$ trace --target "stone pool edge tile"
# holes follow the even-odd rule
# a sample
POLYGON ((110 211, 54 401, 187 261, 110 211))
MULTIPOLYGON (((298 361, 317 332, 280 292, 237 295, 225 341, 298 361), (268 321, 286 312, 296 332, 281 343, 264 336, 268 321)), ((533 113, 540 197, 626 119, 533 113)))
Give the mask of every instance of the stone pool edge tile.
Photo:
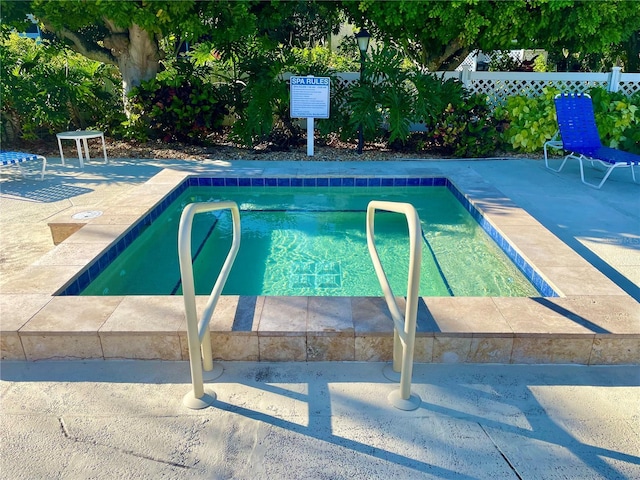
POLYGON ((182 360, 179 332, 179 328, 184 321, 184 310, 182 297, 141 295, 139 296, 125 296, 101 327, 98 332, 102 345, 104 359, 182 360))
MULTIPOLYGON (((259 361, 258 326, 264 302, 264 297, 250 297, 233 295, 229 296, 220 296, 209 325, 212 353, 213 360, 236 361, 259 361)), ((189 355, 186 322, 185 317, 179 329, 179 334, 182 360, 189 360, 189 355)), ((209 298, 208 296, 196 296, 196 307, 199 319, 201 318, 209 298)))
POLYGON ((282 297, 264 297, 264 303, 261 313, 258 328, 259 361, 307 361, 307 336, 306 332, 309 297, 280 296, 282 297))
POLYGON ((81 273, 84 267, 76 265, 30 265, 21 272, 21 275, 14 278, 9 283, 3 284, 0 288, 0 294, 38 294, 53 295, 81 273))
POLYGON ((0 360, 27 360, 19 331, 36 314, 54 298, 46 294, 0 294, 0 360))
POLYGON ((596 335, 589 359, 589 365, 619 365, 640 364, 640 335, 610 336, 602 336, 596 335))
POLYGON ((307 361, 355 361, 355 331, 353 321, 352 303, 350 297, 309 297, 306 332, 307 336, 307 361))
POLYGON ((25 354, 26 359, 32 361, 50 359, 69 359, 80 358, 103 359, 104 355, 100 338, 98 331, 121 302, 123 297, 103 297, 90 299, 86 297, 54 297, 29 320, 19 331, 25 354))

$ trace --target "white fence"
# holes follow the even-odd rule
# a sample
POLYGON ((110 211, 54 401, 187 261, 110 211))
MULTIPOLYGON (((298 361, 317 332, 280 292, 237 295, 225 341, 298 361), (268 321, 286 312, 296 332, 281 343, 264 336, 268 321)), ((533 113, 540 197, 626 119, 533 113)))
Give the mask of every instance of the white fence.
MULTIPOLYGON (((568 72, 564 73, 548 72, 543 73, 525 72, 496 72, 472 71, 465 67, 462 71, 444 72, 434 72, 440 77, 447 79, 452 78, 463 83, 467 90, 473 93, 488 95, 491 104, 497 104, 503 102, 508 96, 519 95, 535 96, 540 95, 544 87, 556 87, 563 92, 574 93, 581 93, 593 87, 602 87, 612 92, 620 92, 629 97, 640 90, 640 73, 622 73, 620 67, 614 67, 611 72, 599 73, 590 73, 568 72)), ((341 83, 348 84, 359 81, 359 73, 339 73, 337 77, 341 83)))

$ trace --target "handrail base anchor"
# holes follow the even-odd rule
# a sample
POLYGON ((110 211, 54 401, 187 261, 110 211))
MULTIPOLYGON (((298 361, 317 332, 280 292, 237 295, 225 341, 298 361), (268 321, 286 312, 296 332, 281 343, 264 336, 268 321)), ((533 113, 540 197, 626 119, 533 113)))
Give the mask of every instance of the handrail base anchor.
POLYGON ((183 398, 183 405, 188 408, 196 410, 203 409, 208 407, 212 405, 215 401, 217 397, 215 392, 212 389, 206 388, 204 390, 204 395, 200 398, 195 398, 193 390, 188 392, 183 398))
POLYGON ((392 363, 387 363, 383 368, 382 372, 384 377, 391 381, 396 382, 400 382, 401 376, 401 372, 397 371, 394 370, 393 365, 392 363))
POLYGON ((202 374, 203 376, 203 381, 208 382, 213 381, 221 377, 224 371, 224 367, 218 363, 213 363, 213 367, 212 370, 203 370, 202 374))
POLYGON ((411 393, 408 399, 403 399, 401 395, 401 391, 402 390, 398 389, 391 392, 387 397, 392 406, 398 409, 406 411, 411 411, 415 410, 419 408, 421 404, 421 398, 417 394, 411 393))

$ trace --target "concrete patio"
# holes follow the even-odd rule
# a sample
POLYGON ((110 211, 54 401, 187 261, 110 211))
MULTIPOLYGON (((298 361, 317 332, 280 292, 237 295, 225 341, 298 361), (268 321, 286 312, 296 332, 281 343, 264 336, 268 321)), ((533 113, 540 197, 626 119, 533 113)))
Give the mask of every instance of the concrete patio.
MULTIPOLYGON (((181 405, 182 396, 191 388, 187 361, 74 360, 2 361, 0 368, 0 420, 4 438, 0 445, 0 470, 4 478, 21 479, 46 478, 266 478, 440 478, 623 479, 640 478, 640 370, 635 360, 639 349, 640 220, 639 189, 623 172, 616 172, 600 192, 581 185, 576 168, 554 175, 535 160, 408 162, 354 164, 255 162, 112 161, 109 165, 87 164, 84 171, 51 161, 46 181, 24 180, 3 169, 0 187, 0 232, 2 243, 0 298, 3 351, 8 351, 7 337, 20 338, 18 331, 38 316, 27 306, 50 302, 50 293, 8 293, 34 264, 51 264, 54 247, 47 223, 70 218, 74 213, 108 208, 164 168, 273 175, 277 173, 341 175, 365 170, 369 174, 413 174, 431 169, 460 174, 470 170, 510 198, 565 245, 572 261, 586 262, 605 283, 615 309, 595 314, 612 327, 624 325, 630 365, 528 365, 416 363, 412 390, 423 400, 418 411, 404 412, 390 407, 386 396, 398 386, 385 378, 381 362, 222 362, 224 374, 212 384, 218 399, 206 410, 191 411, 181 405)), ((587 320, 604 298, 587 291, 581 311, 587 320)), ((583 320, 578 326, 588 329, 592 345, 596 340, 595 326, 583 320)), ((124 217, 136 212, 120 211, 124 217)))

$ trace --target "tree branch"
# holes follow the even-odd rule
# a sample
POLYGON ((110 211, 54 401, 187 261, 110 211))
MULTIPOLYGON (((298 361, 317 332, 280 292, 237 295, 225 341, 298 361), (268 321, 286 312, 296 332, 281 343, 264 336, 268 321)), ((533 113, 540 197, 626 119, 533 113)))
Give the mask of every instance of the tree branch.
POLYGON ((95 43, 89 41, 78 34, 64 27, 56 28, 49 22, 43 19, 41 19, 46 29, 54 33, 60 38, 63 38, 71 42, 70 48, 75 51, 93 60, 109 64, 117 65, 116 57, 107 49, 95 43))
MULTIPOLYGON (((429 63, 429 69, 433 71, 440 70, 444 65, 448 71, 455 59, 454 57, 457 57, 466 52, 465 56, 469 53, 469 49, 462 46, 459 39, 455 39, 448 44, 446 46, 443 53, 439 56, 433 56, 429 63)), ((455 69, 459 63, 454 66, 455 69)))

